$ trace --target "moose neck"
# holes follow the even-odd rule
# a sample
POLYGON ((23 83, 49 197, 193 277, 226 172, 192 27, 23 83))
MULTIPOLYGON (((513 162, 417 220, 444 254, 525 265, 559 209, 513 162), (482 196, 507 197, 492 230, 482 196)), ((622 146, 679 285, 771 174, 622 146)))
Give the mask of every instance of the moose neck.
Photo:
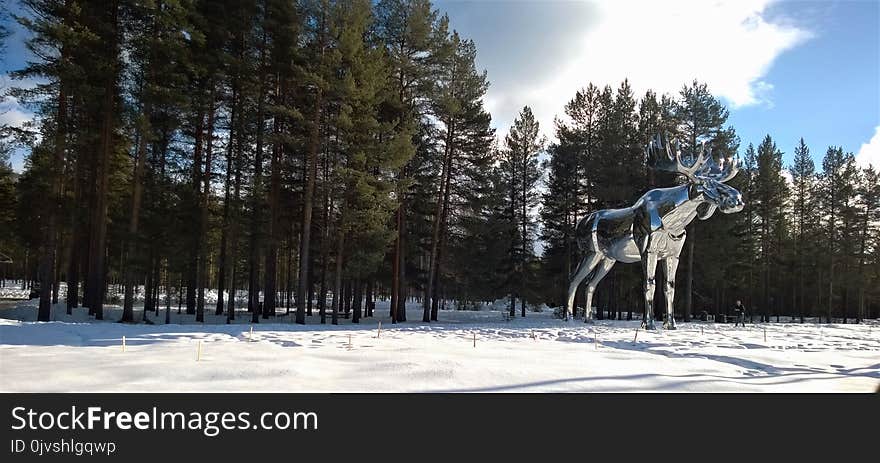
POLYGON ((693 220, 699 216, 702 218, 708 217, 700 212, 700 206, 709 203, 705 198, 702 192, 694 184, 687 184, 676 187, 679 191, 676 207, 665 215, 662 218, 664 228, 676 234, 684 230, 693 220))

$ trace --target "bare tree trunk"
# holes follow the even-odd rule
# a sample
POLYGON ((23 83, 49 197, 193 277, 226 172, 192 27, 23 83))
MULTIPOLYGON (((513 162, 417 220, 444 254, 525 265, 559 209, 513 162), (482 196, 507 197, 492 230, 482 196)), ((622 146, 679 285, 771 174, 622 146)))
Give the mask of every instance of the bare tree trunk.
MULTIPOLYGON (((61 195, 63 181, 61 171, 63 166, 66 146, 67 114, 67 97, 65 85, 62 80, 59 91, 56 118, 56 124, 55 143, 50 181, 52 186, 52 193, 48 196, 46 210, 48 211, 45 240, 40 261, 40 276, 41 282, 37 321, 50 321, 51 315, 51 293, 55 280, 54 275, 57 240, 56 227, 60 217, 61 195)), ((62 48, 62 60, 66 52, 62 48)))
POLYGON ((114 147, 114 124, 116 85, 118 69, 116 64, 117 48, 117 32, 118 2, 113 0, 108 7, 111 24, 110 39, 107 48, 107 52, 113 63, 112 68, 108 73, 104 85, 104 95, 99 154, 96 169, 96 189, 94 214, 92 224, 92 242, 89 247, 90 255, 89 271, 90 291, 92 298, 90 308, 94 313, 97 320, 103 320, 103 302, 105 286, 105 264, 108 200, 108 190, 110 163, 110 157, 114 147))
POLYGON ((218 261, 218 293, 215 311, 215 315, 220 315, 224 313, 226 282, 229 263, 227 256, 229 244, 228 236, 230 231, 231 211, 230 205, 233 170, 234 147, 237 140, 236 122, 238 101, 238 83, 237 79, 233 82, 230 109, 230 116, 228 140, 226 158, 226 176, 224 184, 224 202, 220 249, 218 261))
MULTIPOLYGON (((256 145, 256 155, 254 160, 253 189, 251 193, 252 207, 252 215, 250 245, 249 274, 249 286, 248 308, 252 316, 251 323, 258 323, 261 312, 259 302, 259 274, 261 243, 262 235, 260 231, 262 226, 261 219, 262 178, 264 119, 266 88, 266 73, 262 74, 260 81, 258 100, 256 145)), ((264 31, 262 37, 262 43, 260 49, 260 68, 265 70, 265 58, 267 42, 266 32, 264 31)))
POLYGON ((213 138, 215 115, 215 85, 212 80, 210 84, 211 92, 209 100, 206 140, 204 175, 202 176, 203 190, 201 194, 198 248, 198 257, 196 270, 197 294, 196 322, 204 322, 205 294, 205 287, 207 283, 207 242, 208 213, 210 194, 211 171, 213 148, 213 138))
MULTIPOLYGON (((321 108, 323 100, 323 90, 319 87, 315 91, 313 120, 310 129, 306 163, 307 167, 307 179, 304 193, 302 231, 302 239, 300 245, 299 268, 299 285, 297 299, 296 323, 305 325, 307 291, 310 278, 310 254, 313 202, 317 171, 317 154, 320 142, 319 129, 321 118, 321 108)), ((322 30, 320 40, 321 53, 319 61, 323 61, 326 44, 326 38, 323 32, 325 20, 322 16, 320 26, 322 30)))
POLYGON ((450 121, 447 125, 447 133, 445 150, 436 207, 434 217, 434 221, 432 229, 432 241, 427 284, 427 296, 423 303, 423 322, 430 322, 432 318, 432 314, 436 311, 437 304, 435 300, 437 296, 436 289, 438 266, 440 247, 441 226, 443 218, 444 204, 448 194, 449 179, 451 175, 450 170, 451 164, 454 124, 450 121))
POLYGON ((146 145, 148 140, 150 108, 148 104, 142 112, 138 127, 135 170, 133 176, 131 208, 128 231, 128 243, 125 258, 124 296, 122 317, 121 322, 133 322, 133 305, 135 280, 134 257, 137 247, 137 238, 141 200, 143 188, 143 181, 146 153, 146 145))
POLYGON ((398 301, 400 281, 399 279, 400 273, 401 249, 401 238, 403 233, 402 226, 403 205, 401 200, 401 204, 397 210, 396 215, 397 235, 395 240, 394 251, 392 259, 392 275, 390 305, 391 324, 397 323, 397 313, 399 308, 398 301))
POLYGON ((344 209, 344 203, 340 217, 337 232, 337 247, 336 251, 335 282, 332 303, 332 313, 331 324, 335 325, 338 324, 338 315, 340 307, 342 303, 342 277, 344 242, 344 228, 345 224, 344 209))
MULTIPOLYGON (((280 226, 280 220, 279 216, 280 210, 279 204, 281 176, 281 165, 282 147, 280 138, 284 128, 279 116, 275 115, 273 119, 273 130, 275 137, 272 148, 269 200, 269 213, 270 211, 268 238, 265 256, 264 273, 264 286, 265 290, 263 318, 274 317, 276 309, 276 291, 278 248, 278 230, 280 226)), ((284 88, 277 82, 281 76, 277 76, 275 94, 283 96, 284 88)))
POLYGON ((365 307, 366 317, 373 317, 374 305, 374 293, 373 295, 374 287, 374 282, 371 277, 368 281, 366 289, 366 298, 365 307))
POLYGON ((450 193, 452 172, 452 156, 453 152, 450 148, 450 153, 446 160, 446 174, 440 225, 439 235, 440 240, 439 247, 433 260, 434 268, 434 293, 435 297, 432 298, 430 321, 438 321, 438 307, 436 295, 439 295, 439 278, 444 250, 446 250, 449 207, 451 192, 450 193))
POLYGON ((321 252, 321 276, 318 306, 321 324, 326 324, 326 300, 328 288, 327 274, 329 269, 330 234, 329 213, 330 206, 329 191, 329 164, 326 150, 323 157, 323 172, 322 176, 323 194, 322 227, 321 252))

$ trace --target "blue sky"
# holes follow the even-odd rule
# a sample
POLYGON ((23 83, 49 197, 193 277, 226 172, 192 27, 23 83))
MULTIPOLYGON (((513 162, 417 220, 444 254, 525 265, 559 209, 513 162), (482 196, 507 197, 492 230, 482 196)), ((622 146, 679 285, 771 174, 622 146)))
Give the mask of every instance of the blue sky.
POLYGON ((479 66, 487 69, 492 85, 486 102, 502 134, 523 105, 530 104, 550 137, 553 117, 561 114, 563 104, 589 82, 616 87, 625 76, 640 95, 648 88, 674 93, 694 77, 705 82, 730 110, 729 123, 736 128, 744 147, 750 142, 757 145, 766 133, 772 136, 790 164, 797 141, 803 136, 819 166, 829 144, 860 154, 860 161, 880 167, 880 9, 877 1, 780 1, 750 0, 730 2, 690 1, 496 1, 438 0, 437 8, 448 13, 453 27, 477 43, 479 66))
MULTIPOLYGON (((485 102, 502 137, 523 104, 532 107, 546 135, 552 136, 552 122, 577 89, 591 82, 616 86, 626 76, 639 95, 647 89, 675 93, 684 83, 696 78, 704 82, 730 109, 729 123, 735 127, 744 145, 758 144, 766 133, 774 138, 789 164, 798 139, 803 136, 819 166, 827 146, 836 144, 858 155, 860 163, 880 166, 880 3, 875 0, 821 1, 742 0, 725 2, 703 0, 645 1, 435 0, 437 9, 450 15, 452 27, 477 43, 479 67, 487 69, 492 84, 485 102)), ((0 92, 11 83, 4 74, 21 66, 26 58, 21 30, 9 39, 5 60, 0 65, 0 92)), ((0 123, 20 124, 29 114, 9 98, 0 104, 0 123)), ((15 157, 13 165, 20 170, 21 158, 15 157)))

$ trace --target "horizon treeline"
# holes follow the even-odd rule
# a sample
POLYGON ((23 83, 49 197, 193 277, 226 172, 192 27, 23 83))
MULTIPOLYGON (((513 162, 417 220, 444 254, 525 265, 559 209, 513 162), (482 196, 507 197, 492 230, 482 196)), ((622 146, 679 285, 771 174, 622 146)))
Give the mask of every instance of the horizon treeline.
MULTIPOLYGON (((426 0, 227 0, 111 0, 99 3, 70 0, 21 0, 18 22, 31 33, 27 45, 34 59, 12 76, 32 84, 10 88, 7 93, 33 108, 39 117, 23 128, 3 127, 0 148, 0 251, 14 261, 0 266, 1 277, 39 282, 39 320, 50 320, 60 282, 67 283, 66 310, 82 307, 101 320, 111 284, 121 291, 122 321, 135 322, 134 301, 144 299, 142 316, 169 317, 172 303, 201 322, 207 312, 233 319, 245 308, 252 323, 286 312, 299 323, 316 314, 322 323, 373 316, 376 299, 390 299, 391 322, 438 320, 439 309, 476 308, 484 302, 508 298, 510 315, 526 316, 527 307, 558 306, 580 253, 573 240, 575 223, 597 209, 627 207, 649 188, 676 184, 676 177, 647 169, 643 146, 657 132, 677 137, 688 154, 706 142, 715 156, 741 155, 742 172, 729 183, 744 193, 745 210, 691 224, 678 273, 676 310, 686 321, 700 312, 725 313, 737 298, 765 321, 773 315, 854 319, 876 316, 880 302, 880 190, 877 170, 858 168, 852 154, 831 146, 817 168, 803 139, 789 167, 769 135, 757 145, 742 145, 721 103, 698 80, 684 85, 678 95, 634 94, 628 82, 602 88, 590 84, 575 94, 555 124, 555 141, 548 144, 530 107, 523 107, 504 140, 498 140, 483 102, 490 80, 476 65, 476 47, 426 0), (9 169, 9 154, 19 146, 29 152, 21 175, 9 169), (407 313, 406 301, 419 301, 422 310, 407 313), (216 302, 206 302, 207 290, 217 290, 216 302)), ((601 282, 596 299, 599 318, 639 318, 643 305, 641 266, 619 265, 601 282)))

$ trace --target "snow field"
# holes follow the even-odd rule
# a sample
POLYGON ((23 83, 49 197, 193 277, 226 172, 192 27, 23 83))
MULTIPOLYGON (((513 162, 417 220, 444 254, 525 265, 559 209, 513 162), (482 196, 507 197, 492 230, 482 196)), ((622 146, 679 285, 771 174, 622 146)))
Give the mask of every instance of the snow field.
POLYGON ((731 324, 681 323, 676 331, 637 331, 639 321, 599 321, 592 325, 555 319, 550 312, 535 313, 507 322, 499 311, 441 311, 439 322, 421 323, 421 308, 408 307, 409 322, 391 325, 387 315, 388 303, 377 303, 376 318, 364 318, 359 325, 340 318, 340 325, 320 325, 317 315, 308 318, 306 326, 293 324, 287 315, 251 326, 248 312, 240 312, 235 324, 225 324, 225 317, 206 310, 207 323, 199 324, 172 308, 173 324, 164 325, 164 308, 153 324, 117 324, 119 307, 109 307, 104 321, 92 321, 84 308, 67 317, 61 304, 52 309, 59 321, 35 323, 35 301, 0 310, 0 391, 124 391, 157 392, 204 391, 349 392, 874 392, 880 381, 880 327, 874 319, 865 324, 760 324, 735 327, 731 324))

